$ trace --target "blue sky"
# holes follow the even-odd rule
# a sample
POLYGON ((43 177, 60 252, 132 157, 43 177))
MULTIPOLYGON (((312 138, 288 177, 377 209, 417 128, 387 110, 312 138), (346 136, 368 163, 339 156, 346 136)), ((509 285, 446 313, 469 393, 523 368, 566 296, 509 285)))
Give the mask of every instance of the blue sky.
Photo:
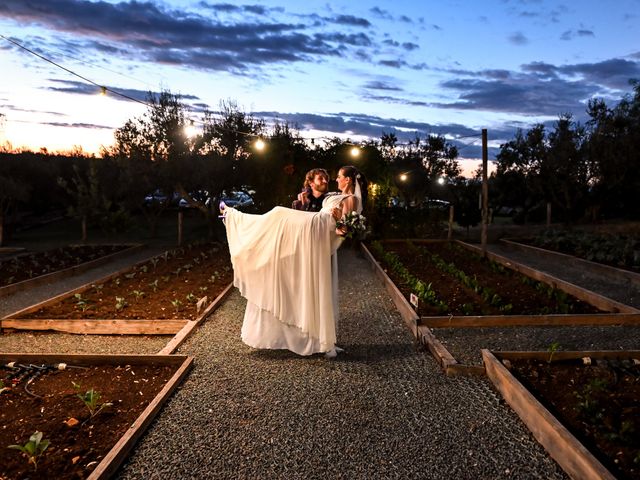
MULTIPOLYGON (((488 128, 491 158, 499 144, 511 139, 517 128, 528 128, 536 122, 553 122, 561 113, 570 113, 583 122, 588 99, 601 97, 612 105, 631 90, 629 79, 640 79, 640 0, 560 2, 543 0, 441 1, 430 0, 320 1, 271 0, 256 2, 171 1, 1 0, 0 5, 0 34, 50 59, 89 80, 143 101, 147 92, 165 89, 181 95, 196 119, 204 109, 216 111, 222 100, 234 100, 242 109, 268 121, 277 118, 297 125, 304 137, 342 136, 357 140, 380 137, 383 132, 395 132, 402 141, 429 133, 442 134, 459 146, 462 160, 480 158, 479 132, 488 128)), ((90 153, 113 142, 113 129, 146 111, 143 105, 111 95, 100 97, 95 86, 28 53, 0 37, 0 143, 53 150, 68 150, 77 144, 90 153)))

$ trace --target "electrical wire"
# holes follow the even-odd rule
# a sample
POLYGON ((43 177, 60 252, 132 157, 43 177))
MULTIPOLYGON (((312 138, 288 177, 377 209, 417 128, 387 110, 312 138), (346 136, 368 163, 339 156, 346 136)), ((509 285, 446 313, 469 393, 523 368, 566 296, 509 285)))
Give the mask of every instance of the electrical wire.
MULTIPOLYGON (((150 108, 154 107, 152 104, 133 97, 96 82, 42 55, 12 39, 0 34, 1 38, 23 50, 86 82, 99 88, 102 93, 108 92, 127 100, 132 101, 150 108)), ((244 132, 226 127, 216 125, 216 129, 253 137, 258 137, 260 136, 252 133, 244 132)), ((323 137, 303 137, 303 139, 309 141, 313 144, 317 140, 322 140, 329 141, 338 137, 321 136, 323 137)), ((481 136, 481 133, 453 138, 453 141, 469 138, 476 138, 481 136)), ((192 125, 196 123, 202 125, 206 123, 197 119, 187 118, 192 125)), ((412 141, 405 143, 397 143, 394 147, 413 146, 412 141)), ((103 67, 97 65, 92 65, 109 71, 111 71, 103 67)), ((344 144, 357 145, 352 142, 347 142, 344 144)), ((466 148, 469 144, 458 149, 466 148)), ((133 77, 128 77, 141 82, 133 77)), ((117 72, 111 72, 118 74, 123 75, 117 72)), ((217 114, 222 116, 222 114, 216 112, 217 114)), ((89 62, 82 62, 85 63, 92 64, 89 62)))

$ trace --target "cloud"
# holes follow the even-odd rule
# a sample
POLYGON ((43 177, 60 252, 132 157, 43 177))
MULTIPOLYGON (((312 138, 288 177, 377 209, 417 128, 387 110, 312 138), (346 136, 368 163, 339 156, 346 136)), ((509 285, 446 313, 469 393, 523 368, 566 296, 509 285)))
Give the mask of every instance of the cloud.
MULTIPOLYGON (((282 8, 269 8, 258 5, 242 5, 200 2, 197 11, 172 9, 159 2, 126 1, 115 3, 80 0, 3 0, 0 4, 0 16, 23 25, 37 25, 56 32, 66 33, 66 48, 81 51, 85 55, 91 50, 141 61, 180 66, 208 71, 222 71, 245 75, 256 75, 256 68, 279 63, 316 62, 338 56, 362 57, 362 49, 370 49, 364 57, 377 55, 379 47, 375 38, 360 29, 370 29, 371 23, 366 18, 349 15, 335 15, 327 16, 286 14, 282 8)), ((400 58, 403 52, 415 50, 419 46, 411 41, 396 44, 395 58, 400 58)))
POLYGON ((582 29, 583 28, 575 30, 567 30, 561 34, 560 39, 564 41, 568 41, 573 39, 577 36, 578 37, 595 37, 595 33, 592 30, 582 29))
POLYGON ((521 32, 515 32, 508 37, 508 40, 515 45, 524 45, 528 43, 529 43, 529 41, 527 37, 521 32))
POLYGON ((365 84, 364 87, 366 89, 378 90, 393 91, 401 91, 402 89, 396 85, 388 82, 380 81, 370 81, 365 84))
POLYGON ((85 123, 74 123, 52 122, 38 122, 42 125, 52 126, 56 127, 77 128, 81 128, 99 130, 113 130, 113 127, 109 126, 95 124, 85 123))

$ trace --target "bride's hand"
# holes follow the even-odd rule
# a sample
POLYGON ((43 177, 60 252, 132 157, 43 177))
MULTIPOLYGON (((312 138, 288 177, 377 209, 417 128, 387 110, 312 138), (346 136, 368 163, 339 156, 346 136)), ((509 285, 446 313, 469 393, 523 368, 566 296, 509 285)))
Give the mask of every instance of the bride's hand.
POLYGON ((338 207, 335 207, 332 211, 332 215, 335 220, 338 221, 342 216, 342 208, 338 207))

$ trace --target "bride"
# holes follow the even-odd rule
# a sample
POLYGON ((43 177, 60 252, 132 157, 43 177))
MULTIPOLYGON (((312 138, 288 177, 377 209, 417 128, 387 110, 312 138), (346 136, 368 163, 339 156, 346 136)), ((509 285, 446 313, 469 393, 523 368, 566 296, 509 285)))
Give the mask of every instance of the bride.
POLYGON ((326 195, 321 211, 316 213, 277 207, 262 215, 246 214, 221 204, 234 274, 234 284, 248 301, 241 331, 242 340, 251 347, 262 349, 287 349, 301 355, 325 352, 330 359, 336 355, 336 327, 338 310, 337 293, 337 250, 343 239, 344 230, 336 229, 336 220, 353 211, 360 213, 367 193, 367 182, 354 166, 343 166, 336 179, 340 192, 326 195))

